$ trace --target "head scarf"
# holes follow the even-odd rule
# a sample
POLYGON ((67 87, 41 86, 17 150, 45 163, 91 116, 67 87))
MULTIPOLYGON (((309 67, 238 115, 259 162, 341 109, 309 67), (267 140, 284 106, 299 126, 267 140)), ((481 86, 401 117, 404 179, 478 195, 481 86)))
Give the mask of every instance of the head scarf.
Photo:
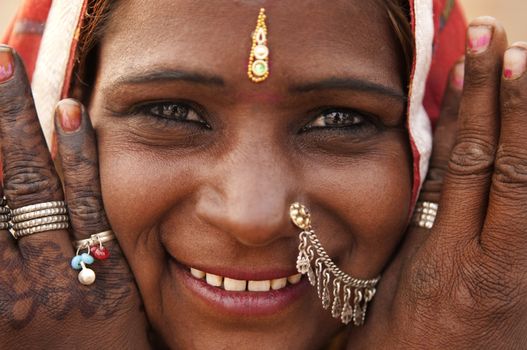
MULTIPOLYGON (((413 174, 412 207, 415 202, 428 168, 432 145, 432 127, 437 119, 450 68, 464 52, 465 34, 465 21, 461 10, 456 0, 409 0, 412 31, 414 35, 415 48, 412 71, 409 85, 407 123, 413 159, 413 174)), ((2 41, 16 49, 22 56, 32 82, 32 89, 42 129, 53 154, 53 118, 55 105, 60 99, 68 97, 79 33, 86 10, 87 0, 25 0, 22 7, 13 21, 2 41)))

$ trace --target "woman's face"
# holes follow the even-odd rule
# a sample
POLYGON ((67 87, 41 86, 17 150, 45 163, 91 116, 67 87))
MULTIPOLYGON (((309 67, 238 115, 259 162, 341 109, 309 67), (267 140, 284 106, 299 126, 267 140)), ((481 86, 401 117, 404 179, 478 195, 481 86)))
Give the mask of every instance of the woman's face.
POLYGON ((295 266, 299 231, 289 221, 288 208, 296 200, 312 209, 314 228, 327 251, 341 269, 358 278, 374 278, 381 272, 400 239, 407 220, 411 189, 409 150, 405 127, 405 100, 400 49, 384 10, 372 1, 251 1, 247 0, 225 1, 159 0, 155 2, 123 0, 113 13, 101 44, 96 81, 90 109, 98 137, 102 186, 106 211, 137 280, 149 318, 155 330, 173 348, 221 349, 226 348, 300 349, 319 348, 343 326, 321 307, 315 292, 304 279, 294 284, 295 266), (260 7, 266 7, 271 76, 264 82, 256 85, 246 77, 252 37, 260 7), (209 274, 209 283, 224 283, 217 288, 190 274, 191 267, 209 274), (242 287, 247 280, 249 291, 227 291, 242 287))

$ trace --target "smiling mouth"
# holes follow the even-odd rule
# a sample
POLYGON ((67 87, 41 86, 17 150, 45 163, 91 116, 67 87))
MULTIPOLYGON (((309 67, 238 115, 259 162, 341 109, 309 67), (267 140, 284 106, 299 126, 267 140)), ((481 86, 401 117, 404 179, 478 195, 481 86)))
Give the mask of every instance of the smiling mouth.
POLYGON ((289 285, 297 285, 302 279, 302 274, 295 274, 288 276, 267 280, 240 280, 222 276, 202 271, 194 268, 189 269, 191 275, 196 279, 204 281, 209 285, 226 291, 239 292, 247 291, 248 292, 268 292, 272 290, 276 291, 285 288, 289 285))

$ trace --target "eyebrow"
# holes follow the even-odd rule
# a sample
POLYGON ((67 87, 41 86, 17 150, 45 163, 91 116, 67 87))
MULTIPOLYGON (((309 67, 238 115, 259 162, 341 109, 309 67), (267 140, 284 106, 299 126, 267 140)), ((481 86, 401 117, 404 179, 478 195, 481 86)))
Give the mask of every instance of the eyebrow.
MULTIPOLYGON (((147 71, 123 76, 117 79, 112 85, 130 85, 177 81, 182 81, 217 87, 225 87, 225 81, 219 76, 196 71, 172 69, 155 69, 147 71)), ((293 85, 288 90, 293 93, 303 93, 321 90, 352 90, 365 92, 369 92, 405 101, 407 100, 407 96, 394 88, 364 80, 353 78, 342 78, 333 77, 303 84, 293 85)))
POLYGON ((205 85, 219 87, 225 86, 224 80, 219 76, 193 71, 166 69, 156 69, 158 70, 153 70, 122 76, 115 81, 115 85, 130 85, 165 82, 176 81, 183 81, 205 85))
POLYGON ((294 93, 303 93, 321 90, 352 90, 364 92, 369 92, 397 99, 405 101, 407 100, 407 96, 394 88, 364 80, 353 78, 339 78, 333 77, 330 78, 304 84, 296 85, 291 86, 289 90, 294 93))

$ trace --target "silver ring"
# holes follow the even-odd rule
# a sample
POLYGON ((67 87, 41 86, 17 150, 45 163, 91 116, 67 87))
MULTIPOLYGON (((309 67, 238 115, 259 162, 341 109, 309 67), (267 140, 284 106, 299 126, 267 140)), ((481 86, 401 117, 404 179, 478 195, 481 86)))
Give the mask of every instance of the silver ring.
POLYGON ((12 233, 15 239, 16 239, 27 236, 37 233, 39 233, 47 231, 52 231, 65 229, 69 228, 69 223, 67 222, 60 222, 58 223, 46 224, 29 228, 18 230, 13 231, 12 233))
POLYGON ((7 205, 7 202, 5 197, 1 198, 0 199, 0 230, 9 230, 10 228, 10 222, 11 218, 10 213, 10 209, 7 205))
POLYGON ((53 208, 66 208, 66 205, 64 201, 49 201, 51 202, 46 202, 29 205, 22 207, 14 209, 12 209, 11 213, 13 216, 17 216, 22 214, 53 208))
POLYGON ((76 241, 72 242, 75 249, 82 249, 90 247, 96 244, 102 244, 113 240, 117 238, 116 237, 112 230, 108 230, 93 234, 89 237, 91 238, 76 241))
POLYGON ((10 232, 15 239, 42 232, 60 230, 69 228, 69 218, 67 214, 67 209, 64 201, 49 201, 51 202, 46 202, 29 205, 11 210, 10 232))
POLYGON ((38 210, 17 215, 12 215, 12 221, 15 223, 26 221, 38 218, 56 215, 66 214, 67 212, 67 208, 65 207, 59 207, 55 208, 51 208, 38 210))
POLYGON ((416 205, 413 217, 413 221, 415 225, 422 228, 431 229, 434 225, 437 214, 438 208, 439 207, 437 203, 426 201, 421 201, 416 203, 416 205))
POLYGON ((49 215, 51 216, 47 216, 34 219, 26 221, 15 223, 13 224, 13 228, 16 230, 27 229, 25 228, 30 228, 47 224, 62 222, 68 222, 69 218, 67 215, 49 215))

